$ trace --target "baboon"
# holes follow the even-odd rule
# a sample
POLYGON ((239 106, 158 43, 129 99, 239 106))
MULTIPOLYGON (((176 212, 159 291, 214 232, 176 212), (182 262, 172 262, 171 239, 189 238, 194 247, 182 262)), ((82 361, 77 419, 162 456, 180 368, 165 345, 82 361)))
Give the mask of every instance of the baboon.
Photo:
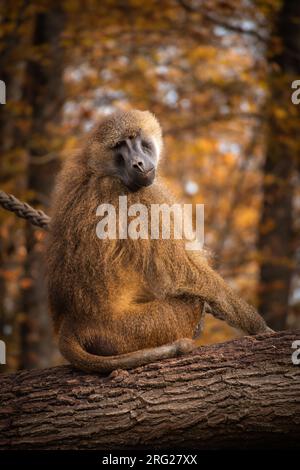
POLYGON ((132 110, 113 114, 98 124, 85 142, 81 151, 67 160, 59 176, 54 194, 52 217, 47 247, 49 302, 59 340, 59 347, 64 357, 81 370, 105 373, 118 369, 126 369, 185 353, 196 347, 195 337, 205 304, 209 305, 213 314, 249 334, 268 332, 268 327, 255 309, 240 298, 210 266, 204 253, 186 250, 184 240, 172 239, 99 239, 96 234, 96 226, 99 219, 95 214, 100 203, 109 203, 117 207, 119 195, 128 196, 128 204, 141 203, 148 207, 152 204, 173 204, 174 200, 156 174, 159 158, 162 152, 162 135, 160 126, 154 115, 147 111, 132 110))

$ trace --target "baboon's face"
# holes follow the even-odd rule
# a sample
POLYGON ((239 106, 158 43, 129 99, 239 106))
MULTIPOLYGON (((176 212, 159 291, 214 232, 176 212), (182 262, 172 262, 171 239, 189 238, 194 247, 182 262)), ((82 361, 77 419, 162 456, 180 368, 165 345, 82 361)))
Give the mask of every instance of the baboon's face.
POLYGON ((118 142, 112 149, 113 153, 114 166, 115 174, 132 192, 144 187, 151 185, 154 181, 158 159, 158 148, 153 138, 147 137, 140 132, 135 136, 130 136, 118 142))

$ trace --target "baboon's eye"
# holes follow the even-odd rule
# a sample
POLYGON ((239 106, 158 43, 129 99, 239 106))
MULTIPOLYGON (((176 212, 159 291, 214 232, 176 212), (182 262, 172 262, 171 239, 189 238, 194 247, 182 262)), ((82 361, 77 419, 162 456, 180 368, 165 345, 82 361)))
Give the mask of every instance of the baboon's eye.
POLYGON ((150 142, 143 140, 141 143, 143 150, 149 151, 152 150, 152 146, 150 142))
POLYGON ((126 141, 122 140, 118 142, 111 148, 113 149, 117 149, 121 147, 121 146, 125 144, 125 142, 126 141))
POLYGON ((117 167, 119 167, 119 168, 124 166, 125 162, 123 157, 121 153, 117 153, 115 157, 115 162, 117 167))

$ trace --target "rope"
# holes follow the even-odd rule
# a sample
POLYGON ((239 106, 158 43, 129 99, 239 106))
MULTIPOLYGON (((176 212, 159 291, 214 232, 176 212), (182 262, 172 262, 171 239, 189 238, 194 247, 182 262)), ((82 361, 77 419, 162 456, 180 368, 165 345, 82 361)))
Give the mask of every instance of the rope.
POLYGON ((21 218, 28 220, 32 224, 41 228, 48 230, 50 221, 50 217, 46 215, 43 211, 32 208, 29 204, 21 202, 15 197, 4 192, 0 190, 0 206, 7 210, 15 213, 21 218))

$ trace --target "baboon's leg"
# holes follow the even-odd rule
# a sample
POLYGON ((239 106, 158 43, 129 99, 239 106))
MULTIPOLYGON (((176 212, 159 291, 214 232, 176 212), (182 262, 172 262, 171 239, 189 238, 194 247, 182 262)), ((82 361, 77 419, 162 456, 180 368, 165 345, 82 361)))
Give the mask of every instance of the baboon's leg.
POLYGON ((193 334, 200 316, 198 302, 192 304, 175 299, 170 299, 170 301, 159 300, 136 305, 119 315, 114 316, 109 323, 104 327, 94 329, 95 333, 92 339, 89 335, 88 342, 85 346, 90 353, 101 355, 106 354, 113 355, 118 354, 122 354, 146 348, 151 348, 174 342, 182 338, 193 338, 193 334))

